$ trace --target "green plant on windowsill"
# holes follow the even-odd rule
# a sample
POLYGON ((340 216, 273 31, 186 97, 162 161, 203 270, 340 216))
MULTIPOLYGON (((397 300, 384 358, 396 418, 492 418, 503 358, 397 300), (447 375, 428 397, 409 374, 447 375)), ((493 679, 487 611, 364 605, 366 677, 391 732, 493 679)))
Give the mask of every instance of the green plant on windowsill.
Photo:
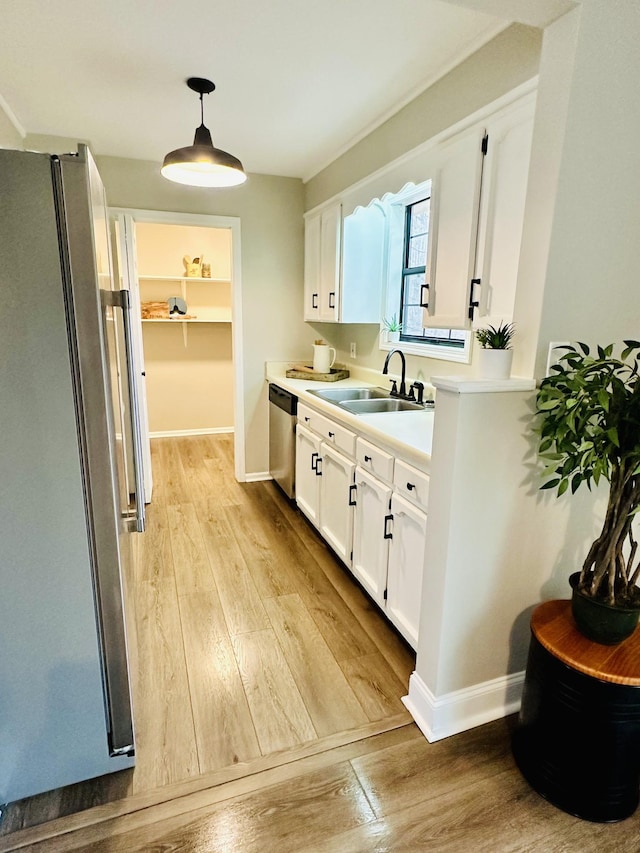
POLYGON ((512 323, 500 323, 497 327, 491 326, 477 330, 475 334, 476 338, 483 349, 505 350, 511 348, 511 343, 515 333, 515 325, 512 323))
POLYGON ((637 544, 633 531, 633 523, 640 508, 640 341, 625 341, 619 358, 614 357, 614 345, 599 346, 593 355, 585 343, 564 347, 566 351, 541 384, 537 394, 535 431, 539 436, 538 454, 545 464, 543 489, 556 489, 559 497, 569 490, 573 494, 584 483, 589 489, 603 480, 609 483, 608 501, 602 530, 590 548, 578 577, 571 578, 575 594, 604 603, 615 610, 640 608, 640 590, 636 585, 640 575, 640 562, 636 563, 637 544))
POLYGON ((397 333, 401 332, 402 328, 402 323, 398 319, 396 314, 394 314, 389 318, 383 318, 383 328, 388 332, 397 333))

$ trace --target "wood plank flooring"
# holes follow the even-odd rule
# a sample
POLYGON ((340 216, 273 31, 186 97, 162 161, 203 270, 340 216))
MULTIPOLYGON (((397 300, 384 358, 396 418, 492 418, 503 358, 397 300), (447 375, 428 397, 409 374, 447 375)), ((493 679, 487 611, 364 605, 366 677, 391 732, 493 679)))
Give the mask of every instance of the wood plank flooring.
POLYGON ((553 853, 637 853, 640 824, 639 813, 618 824, 593 824, 573 817, 553 807, 528 786, 515 767, 509 749, 509 721, 500 720, 434 744, 427 743, 413 724, 315 755, 104 822, 87 826, 73 833, 27 844, 19 849, 32 853, 77 851, 84 853, 143 853, 162 850, 177 853, 403 853, 553 853))
POLYGON ((270 484, 238 485, 231 476, 229 439, 201 439, 153 443, 158 483, 147 535, 138 539, 139 560, 129 602, 136 615, 130 627, 139 754, 137 770, 34 798, 7 811, 0 849, 45 853, 148 853, 153 850, 186 853, 426 853, 634 853, 639 850, 640 813, 614 826, 588 823, 562 813, 530 789, 514 765, 509 746, 511 720, 500 720, 433 744, 426 741, 398 703, 413 665, 412 655, 306 523, 270 484))
POLYGON ((416 658, 290 502, 270 483, 238 484, 233 475, 233 441, 229 435, 153 440, 154 495, 144 536, 135 537, 136 558, 132 576, 125 579, 137 752, 135 769, 12 804, 4 810, 0 836, 92 806, 117 803, 121 812, 171 797, 190 786, 203 787, 263 769, 269 759, 274 766, 311 751, 320 751, 406 724, 411 719, 400 700, 405 695, 416 658))

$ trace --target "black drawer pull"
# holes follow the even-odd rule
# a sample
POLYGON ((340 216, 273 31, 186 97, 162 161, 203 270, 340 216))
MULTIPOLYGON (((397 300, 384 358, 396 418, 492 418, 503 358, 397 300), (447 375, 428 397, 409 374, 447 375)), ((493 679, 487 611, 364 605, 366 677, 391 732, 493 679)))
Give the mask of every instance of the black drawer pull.
POLYGON ((408 481, 406 486, 409 491, 410 491, 416 488, 415 484, 409 482, 408 481))
POLYGON ((356 506, 356 502, 355 495, 357 491, 357 485, 352 483, 349 487, 349 506, 356 506))
POLYGON ((335 433, 330 431, 328 433, 328 437, 331 438, 333 438, 335 435, 335 433))
POLYGON ((318 307, 318 293, 313 293, 312 296, 312 309, 317 309, 318 307))
POLYGON ((366 462, 370 462, 372 461, 372 457, 367 455, 364 456, 364 461, 366 462))

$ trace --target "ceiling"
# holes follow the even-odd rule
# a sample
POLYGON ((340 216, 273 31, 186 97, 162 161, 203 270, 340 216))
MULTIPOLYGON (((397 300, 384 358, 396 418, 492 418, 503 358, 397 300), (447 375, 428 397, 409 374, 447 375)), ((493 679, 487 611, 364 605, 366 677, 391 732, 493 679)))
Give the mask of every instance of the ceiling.
POLYGON ((0 42, 0 102, 24 133, 63 136, 88 141, 96 154, 160 161, 167 151, 190 144, 199 118, 198 96, 184 85, 188 76, 209 77, 218 90, 205 98, 205 122, 212 132, 214 144, 241 158, 247 171, 308 178, 440 76, 503 29, 510 20, 476 10, 480 0, 235 0, 173 0, 3 0, 0 42))

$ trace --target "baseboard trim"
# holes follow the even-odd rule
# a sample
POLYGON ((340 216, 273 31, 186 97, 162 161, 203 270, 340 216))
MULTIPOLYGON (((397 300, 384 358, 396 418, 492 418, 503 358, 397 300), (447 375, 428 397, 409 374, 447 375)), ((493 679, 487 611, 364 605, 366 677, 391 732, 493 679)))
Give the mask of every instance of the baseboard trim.
POLYGON ((525 673, 522 671, 436 697, 418 674, 414 672, 410 677, 409 692, 402 700, 428 741, 433 742, 519 711, 525 673))
POLYGON ((150 438, 166 438, 177 437, 194 436, 216 434, 234 434, 234 426, 229 427, 207 428, 200 429, 167 431, 155 431, 149 433, 150 438))
POLYGON ((267 471, 263 472, 245 473, 245 482, 258 482, 265 481, 273 479, 272 478, 271 474, 267 471))

